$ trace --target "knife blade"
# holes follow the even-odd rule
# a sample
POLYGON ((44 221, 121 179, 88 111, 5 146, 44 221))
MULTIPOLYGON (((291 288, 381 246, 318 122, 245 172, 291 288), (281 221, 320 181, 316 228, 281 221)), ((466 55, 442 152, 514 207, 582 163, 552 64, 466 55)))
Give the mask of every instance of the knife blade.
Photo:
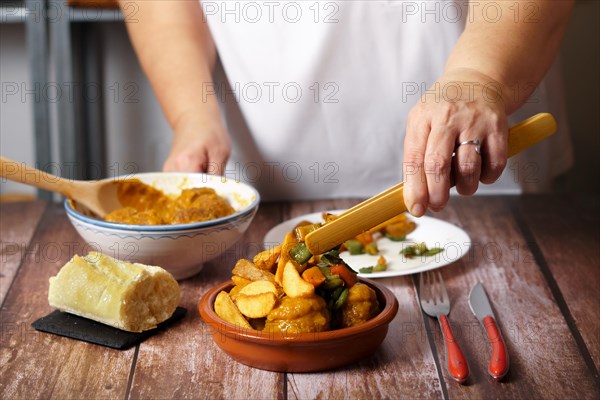
POLYGON ((489 300, 482 284, 479 281, 472 289, 469 296, 469 305, 473 313, 485 329, 490 343, 492 346, 492 354, 489 365, 488 372, 494 380, 499 381, 507 374, 509 367, 509 360, 507 351, 500 331, 497 325, 489 300))

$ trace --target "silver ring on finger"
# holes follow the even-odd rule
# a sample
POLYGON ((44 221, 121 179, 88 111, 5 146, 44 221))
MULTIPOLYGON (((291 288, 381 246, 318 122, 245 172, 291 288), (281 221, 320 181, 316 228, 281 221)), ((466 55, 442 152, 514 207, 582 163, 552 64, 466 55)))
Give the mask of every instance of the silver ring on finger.
POLYGON ((474 139, 472 140, 467 140, 459 143, 455 148, 455 153, 458 148, 459 147, 463 145, 471 145, 475 146, 475 151, 477 154, 481 154, 481 141, 478 139, 474 139))

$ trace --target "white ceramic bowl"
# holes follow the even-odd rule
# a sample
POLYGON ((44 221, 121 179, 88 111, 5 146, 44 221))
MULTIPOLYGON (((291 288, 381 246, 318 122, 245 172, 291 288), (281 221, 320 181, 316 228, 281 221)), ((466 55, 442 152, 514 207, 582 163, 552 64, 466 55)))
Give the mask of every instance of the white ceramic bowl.
POLYGON ((202 269, 204 263, 220 255, 235 243, 247 229, 257 210, 260 198, 258 192, 249 185, 217 176, 198 173, 140 173, 126 178, 136 178, 143 182, 161 190, 165 193, 178 195, 184 188, 209 187, 228 200, 236 212, 226 217, 195 223, 171 225, 132 225, 108 222, 90 217, 85 207, 68 200, 64 203, 68 217, 75 228, 89 246, 89 250, 96 250, 118 259, 160 266, 166 269, 177 279, 183 279, 196 274, 202 269))

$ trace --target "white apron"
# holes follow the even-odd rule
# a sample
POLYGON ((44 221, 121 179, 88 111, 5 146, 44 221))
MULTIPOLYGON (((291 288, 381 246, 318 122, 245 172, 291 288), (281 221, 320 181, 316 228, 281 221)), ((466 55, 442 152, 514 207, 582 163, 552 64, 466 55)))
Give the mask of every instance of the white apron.
MULTIPOLYGON (((217 48, 226 78, 204 88, 202 96, 220 95, 225 104, 225 118, 235 146, 224 175, 253 184, 265 200, 365 197, 373 195, 402 180, 402 157, 407 113, 420 99, 421 94, 442 74, 447 58, 463 29, 467 14, 464 1, 337 1, 202 1, 202 6, 217 48)), ((482 187, 481 191, 519 193, 519 173, 508 168, 502 179, 494 185, 482 187)))

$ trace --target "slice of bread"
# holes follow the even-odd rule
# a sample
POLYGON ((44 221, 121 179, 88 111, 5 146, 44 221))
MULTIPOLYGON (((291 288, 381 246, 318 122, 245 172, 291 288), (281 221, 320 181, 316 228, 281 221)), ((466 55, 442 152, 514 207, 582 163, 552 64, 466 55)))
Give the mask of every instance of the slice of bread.
POLYGON ((159 267, 121 261, 97 252, 90 252, 87 256, 81 257, 76 255, 62 267, 57 276, 51 277, 48 298, 51 307, 84 317, 127 331, 140 332, 154 328, 172 315, 180 301, 180 290, 177 282, 170 273, 159 267))

